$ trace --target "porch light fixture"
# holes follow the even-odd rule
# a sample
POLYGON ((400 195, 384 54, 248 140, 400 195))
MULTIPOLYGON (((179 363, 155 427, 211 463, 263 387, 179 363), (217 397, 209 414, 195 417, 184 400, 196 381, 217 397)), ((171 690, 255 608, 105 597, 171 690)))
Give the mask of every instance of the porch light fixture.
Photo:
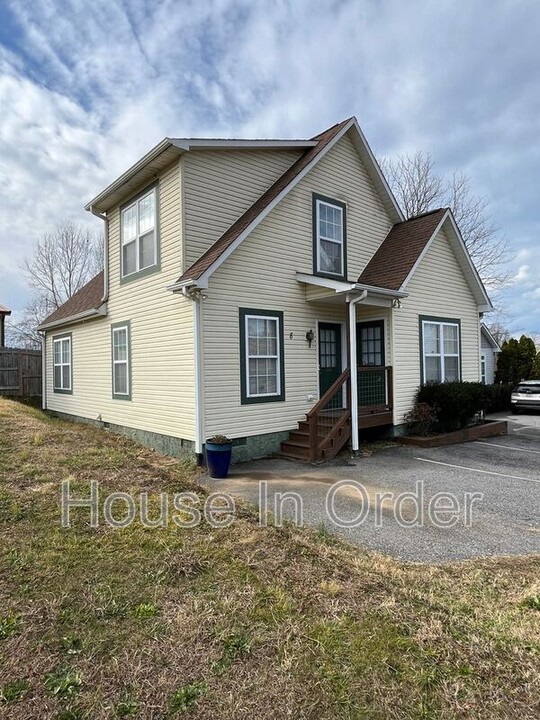
POLYGON ((306 334, 305 336, 308 343, 309 348, 311 348, 313 340, 314 340, 315 336, 314 332, 311 328, 306 334))
POLYGON ((402 301, 398 298, 396 299, 394 299, 392 303, 392 307, 396 309, 400 309, 402 307, 401 302, 402 301))

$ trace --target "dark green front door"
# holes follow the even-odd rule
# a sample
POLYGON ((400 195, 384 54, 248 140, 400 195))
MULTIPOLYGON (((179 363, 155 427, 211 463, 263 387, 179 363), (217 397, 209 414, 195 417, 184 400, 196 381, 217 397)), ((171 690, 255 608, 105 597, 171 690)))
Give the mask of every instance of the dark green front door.
POLYGON ((384 323, 382 320, 369 322, 357 323, 357 360, 359 367, 358 382, 359 407, 366 407, 382 405, 386 404, 385 346, 384 339, 384 323))
MULTIPOLYGON (((342 357, 341 325, 336 323, 319 323, 318 353, 319 355, 319 376, 320 398, 341 374, 343 370, 342 357)), ((333 399, 331 403, 328 407, 342 407, 342 394, 340 390, 333 399)))

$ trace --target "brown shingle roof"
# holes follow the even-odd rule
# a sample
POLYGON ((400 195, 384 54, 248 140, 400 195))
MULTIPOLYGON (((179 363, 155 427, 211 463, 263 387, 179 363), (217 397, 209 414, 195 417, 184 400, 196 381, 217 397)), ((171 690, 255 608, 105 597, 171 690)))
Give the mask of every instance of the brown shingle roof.
POLYGON ((322 133, 313 137, 312 140, 317 140, 318 144, 304 152, 292 166, 286 170, 264 194, 260 196, 252 206, 229 227, 225 232, 204 254, 183 273, 178 282, 184 281, 188 279, 196 280, 226 251, 241 234, 302 171, 317 156, 352 118, 348 118, 326 130, 322 133))
POLYGON ((11 314, 11 310, 4 306, 0 304, 0 314, 4 315, 8 315, 11 314))
POLYGON ((80 289, 68 300, 61 306, 45 319, 40 327, 47 324, 63 320, 86 311, 99 308, 102 303, 104 288, 104 272, 102 271, 93 278, 80 289))
POLYGON ((394 225, 358 279, 358 283, 394 290, 399 290, 408 276, 447 210, 446 208, 441 208, 394 225))

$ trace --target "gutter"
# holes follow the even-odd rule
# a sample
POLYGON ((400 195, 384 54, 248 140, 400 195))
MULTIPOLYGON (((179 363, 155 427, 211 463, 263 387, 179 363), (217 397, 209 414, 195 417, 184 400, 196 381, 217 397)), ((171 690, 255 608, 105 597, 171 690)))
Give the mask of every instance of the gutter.
POLYGON ((350 375, 351 387, 351 424, 352 446, 353 453, 359 450, 359 429, 358 406, 358 376, 356 371, 357 363, 356 328, 356 305, 363 301, 367 297, 368 291, 364 289, 359 295, 353 298, 348 297, 349 311, 349 334, 350 356, 350 363, 351 371, 350 375))
POLYGON ((85 210, 93 212, 92 208, 106 198, 111 193, 121 188, 123 184, 139 171, 143 169, 148 163, 157 158, 160 154, 173 145, 171 139, 166 138, 145 155, 136 163, 112 183, 108 186, 85 206, 85 210))
POLYGON ((84 208, 91 212, 95 216, 104 221, 104 231, 103 250, 104 272, 104 293, 102 299, 102 303, 104 303, 108 300, 109 290, 109 262, 108 258, 109 232, 109 218, 95 209, 93 205, 91 205, 84 208))
POLYGON ((75 323, 87 319, 95 317, 106 316, 107 310, 103 305, 98 308, 90 309, 74 315, 45 324, 38 326, 36 330, 45 331, 58 327, 75 323))
POLYGON ((42 409, 45 410, 47 409, 47 379, 46 350, 46 333, 43 333, 41 337, 42 364, 42 409))

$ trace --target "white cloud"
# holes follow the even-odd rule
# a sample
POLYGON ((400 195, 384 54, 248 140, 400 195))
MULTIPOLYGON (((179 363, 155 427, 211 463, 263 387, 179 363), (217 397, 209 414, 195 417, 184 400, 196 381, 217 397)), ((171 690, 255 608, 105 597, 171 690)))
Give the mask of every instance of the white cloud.
POLYGON ((85 202, 165 135, 254 136, 307 136, 355 113, 377 153, 423 148, 432 151, 444 167, 463 166, 471 172, 477 187, 491 198, 496 221, 516 245, 515 280, 509 293, 501 297, 514 313, 540 327, 535 308, 527 309, 523 294, 536 286, 535 275, 540 259, 535 178, 540 174, 540 141, 537 137, 537 119, 540 109, 535 29, 540 11, 526 2, 492 4, 488 18, 484 8, 470 4, 459 14, 449 0, 427 5, 421 0, 365 0, 293 0, 164 0, 160 2, 109 0, 46 0, 31 4, 10 0, 6 4, 22 34, 8 47, 0 47, 0 188, 2 192, 2 217, 10 220, 0 225, 0 281, 1 301, 22 305, 24 297, 15 275, 19 262, 37 237, 65 218, 94 222, 82 209, 85 202), (507 41, 519 36, 518 45, 507 41))

